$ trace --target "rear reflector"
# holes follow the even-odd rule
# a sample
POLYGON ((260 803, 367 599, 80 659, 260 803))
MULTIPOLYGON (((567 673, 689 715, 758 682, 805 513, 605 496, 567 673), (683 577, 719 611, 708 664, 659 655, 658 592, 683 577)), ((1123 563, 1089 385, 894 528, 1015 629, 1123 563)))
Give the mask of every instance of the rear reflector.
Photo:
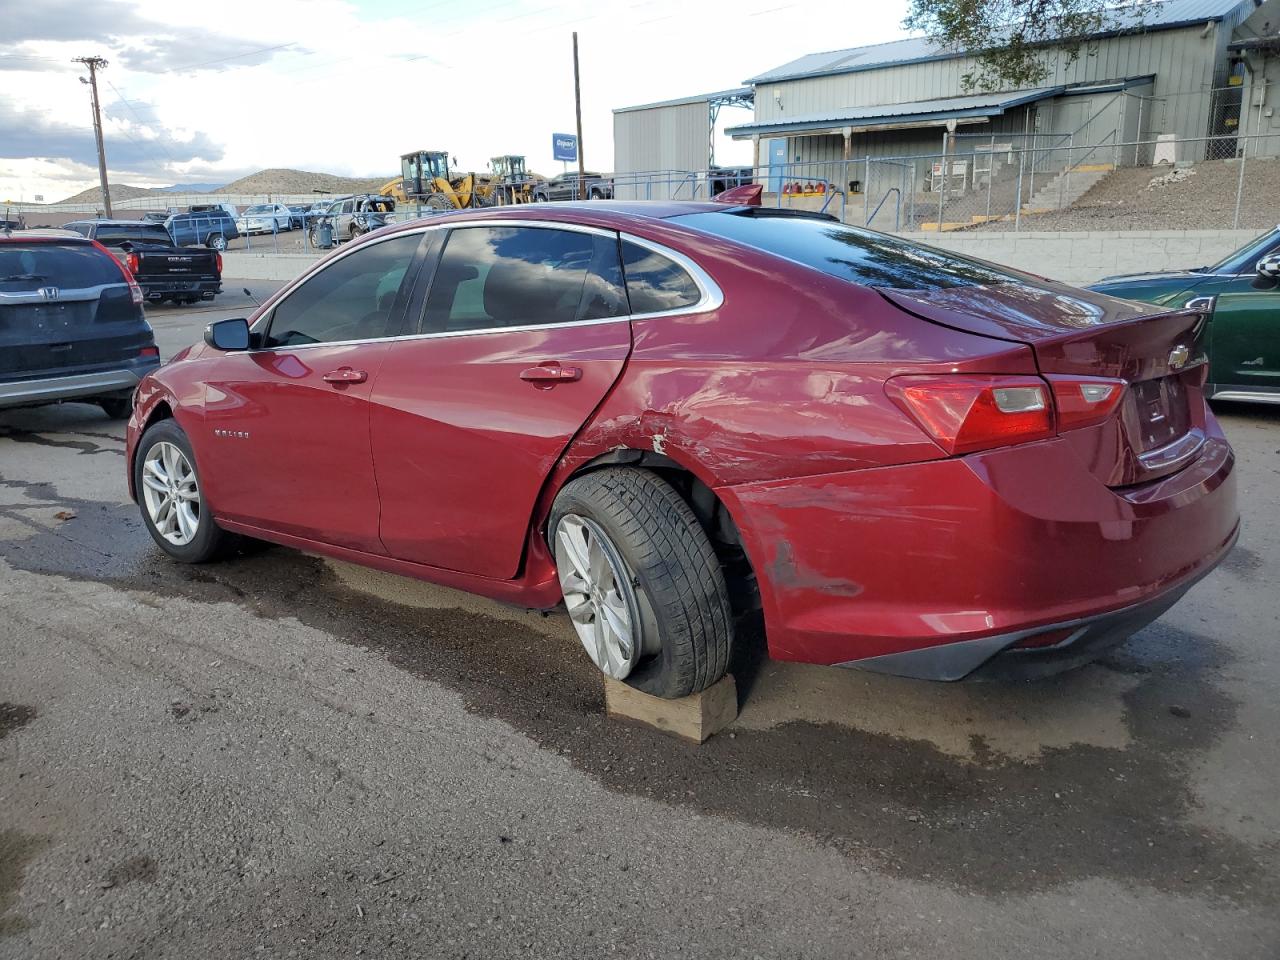
POLYGON ((892 377, 885 385, 890 397, 922 427, 949 455, 963 454, 990 448, 1048 438, 1055 434, 1053 411, 1045 382, 1036 377, 947 375, 892 377))
POLYGON ((140 349, 139 355, 145 357, 159 357, 159 352, 158 347, 153 345, 154 346, 145 346, 140 349))

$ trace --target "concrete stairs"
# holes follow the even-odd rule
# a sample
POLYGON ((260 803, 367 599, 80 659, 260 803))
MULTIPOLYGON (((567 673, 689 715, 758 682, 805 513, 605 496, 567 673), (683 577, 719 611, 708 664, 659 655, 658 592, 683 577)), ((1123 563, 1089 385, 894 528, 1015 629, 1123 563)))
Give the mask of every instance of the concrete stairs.
POLYGON ((1113 164, 1084 164, 1062 171, 1039 187, 1022 209, 1023 214, 1046 213, 1069 208, 1089 190, 1105 178, 1115 169, 1113 164))

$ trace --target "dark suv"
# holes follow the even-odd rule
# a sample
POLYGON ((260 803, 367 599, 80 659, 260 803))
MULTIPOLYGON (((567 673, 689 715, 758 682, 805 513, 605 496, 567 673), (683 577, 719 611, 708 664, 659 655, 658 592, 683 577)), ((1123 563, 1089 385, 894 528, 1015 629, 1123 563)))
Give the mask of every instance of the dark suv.
POLYGON ((171 216, 164 223, 175 245, 183 247, 201 245, 220 251, 225 250, 229 241, 240 236, 235 220, 226 210, 214 207, 196 212, 179 213, 171 216))
POLYGON ((0 409, 77 399, 99 404, 111 418, 129 417, 132 393, 143 376, 160 365, 159 352, 143 311, 143 294, 124 265, 101 245, 69 231, 0 232, 0 409))

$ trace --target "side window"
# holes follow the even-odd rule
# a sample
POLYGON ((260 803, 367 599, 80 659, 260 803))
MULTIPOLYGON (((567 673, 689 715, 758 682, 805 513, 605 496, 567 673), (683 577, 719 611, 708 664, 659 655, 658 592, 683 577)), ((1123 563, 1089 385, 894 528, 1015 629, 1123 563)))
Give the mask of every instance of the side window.
POLYGON ((449 235, 426 302, 421 330, 426 333, 453 332, 561 323, 624 316, 627 312, 615 238, 550 228, 485 226, 454 228, 449 235))
POLYGON ((422 237, 420 233, 392 238, 360 249, 336 261, 304 282, 274 309, 264 345, 270 347, 380 338, 393 335, 394 306, 422 237))
POLYGON ((701 300, 701 291, 685 269, 667 257, 634 243, 623 241, 622 248, 626 287, 632 315, 637 315, 677 310, 692 307, 701 300))
POLYGON ((72 230, 86 237, 90 237, 91 229, 90 225, 82 223, 71 223, 66 225, 66 229, 72 230))

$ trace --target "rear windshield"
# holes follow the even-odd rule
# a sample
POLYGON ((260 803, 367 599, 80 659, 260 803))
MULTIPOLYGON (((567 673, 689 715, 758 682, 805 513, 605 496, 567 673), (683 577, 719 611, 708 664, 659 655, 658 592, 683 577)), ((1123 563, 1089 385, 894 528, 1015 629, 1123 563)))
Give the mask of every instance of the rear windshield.
POLYGON ((167 230, 163 225, 157 224, 144 225, 140 224, 136 226, 130 225, 99 227, 96 238, 100 243, 107 245, 117 244, 126 241, 170 244, 170 238, 167 230))
POLYGON ((674 222, 759 249, 814 268, 835 277, 873 287, 917 290, 1006 283, 1025 283, 1029 278, 1011 271, 1007 272, 951 253, 871 231, 816 218, 742 214, 727 211, 692 214, 673 218, 674 222))
POLYGON ((0 290, 8 292, 28 290, 46 286, 73 289, 125 283, 121 268, 111 256, 88 244, 42 243, 27 244, 0 243, 0 290))

